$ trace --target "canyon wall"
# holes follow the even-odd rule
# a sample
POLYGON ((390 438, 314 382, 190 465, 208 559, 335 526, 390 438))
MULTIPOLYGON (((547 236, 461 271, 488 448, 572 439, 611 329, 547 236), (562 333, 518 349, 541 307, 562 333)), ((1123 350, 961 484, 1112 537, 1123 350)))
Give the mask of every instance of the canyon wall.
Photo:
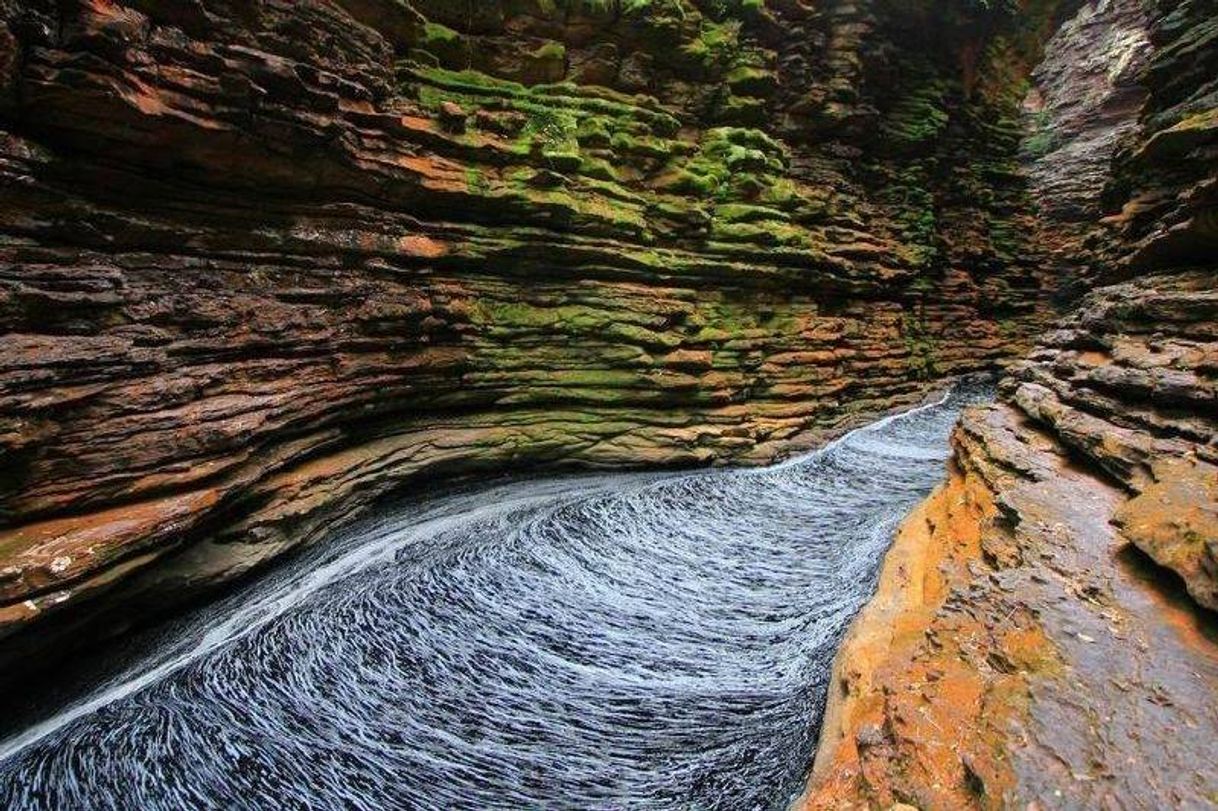
POLYGON ((108 632, 316 538, 410 477, 554 466, 686 465, 767 461, 923 395, 932 379, 993 366, 1020 352, 1043 321, 1053 281, 1035 254, 1032 195, 1020 169, 1025 79, 1052 27, 1053 3, 1019 14, 977 3, 630 0, 447 3, 424 0, 189 0, 0 0, 0 640, 0 672, 40 662, 47 651, 108 632))
POLYGON ((1088 143, 1114 155, 1109 182, 1065 215, 1058 237, 1086 257, 1076 266, 1090 291, 1000 383, 1001 403, 967 413, 955 435, 950 480, 907 521, 886 564, 878 597, 856 623, 838 661, 807 808, 887 807, 899 802, 923 808, 1212 808, 1218 788, 1210 763, 1218 730, 1213 698, 1218 688, 1218 479, 1218 27, 1218 5, 1212 2, 1162 0, 1154 4, 1091 3, 1058 33, 1063 42, 1092 42, 1084 53, 1113 55, 1109 89, 1094 83, 1090 62, 1048 49, 1039 96, 1065 98, 1068 86, 1089 87, 1072 116, 1081 139, 1058 144, 1064 162, 1087 166, 1088 143), (1135 128, 1123 120, 1140 94, 1135 128), (1122 78, 1132 62, 1141 92, 1122 78), (1094 205, 1095 219, 1079 216, 1094 205))

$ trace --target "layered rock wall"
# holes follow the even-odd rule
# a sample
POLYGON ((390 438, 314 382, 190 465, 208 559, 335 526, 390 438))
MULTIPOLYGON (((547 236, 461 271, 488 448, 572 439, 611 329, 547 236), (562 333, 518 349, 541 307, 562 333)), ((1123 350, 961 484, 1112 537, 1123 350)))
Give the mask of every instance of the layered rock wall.
POLYGON ((1218 4, 1202 2, 1158 3, 1149 35, 1155 51, 1143 75, 1148 97, 1137 132, 1117 159, 1115 179, 1106 192, 1110 210, 1097 237, 1098 284, 1026 360, 1017 365, 1003 385, 1004 397, 1096 469, 1116 482, 1132 497, 1116 517, 1125 538, 1182 576, 1196 601, 1218 610, 1218 263, 1218 4))
POLYGON ((1045 57, 1035 70, 1024 106, 1029 131, 1021 150, 1038 210, 1036 242, 1047 272, 1055 277, 1054 289, 1067 306, 1093 286, 1102 266, 1092 255, 1104 239, 1100 220, 1105 212, 1104 192, 1111 178, 1113 161, 1119 151, 1135 140, 1138 120, 1148 93, 1141 80, 1151 53, 1148 10, 1140 0, 1117 0, 1107 3, 1085 3, 1059 27, 1045 46, 1045 57))
POLYGON ((1218 687, 1218 639, 1213 620, 1197 613, 1189 598, 1126 546, 1112 520, 1128 502, 1122 488, 1076 463, 1070 449, 1008 404, 970 411, 955 435, 949 481, 906 520, 886 563, 878 595, 859 617, 837 660, 811 788, 800 807, 811 809, 891 808, 900 802, 920 809, 1017 808, 1202 808, 1210 806, 1218 784, 1207 764, 1218 725, 1211 698, 1218 687))
MULTIPOLYGON (((1000 384, 1002 403, 967 413, 956 432, 949 482, 909 518, 885 567, 879 595, 856 624, 839 657, 807 808, 889 807, 898 801, 922 808, 1211 807, 1218 792, 1208 761, 1218 727, 1212 701, 1218 682, 1218 442, 1218 270, 1214 249, 1218 175, 1218 6, 1211 2, 1165 0, 1147 7, 1145 38, 1152 46, 1137 77, 1146 100, 1134 129, 1117 121, 1135 90, 1096 94, 1099 105, 1074 117, 1085 142, 1109 152, 1109 138, 1084 134, 1107 121, 1123 130, 1103 194, 1078 197, 1098 207, 1096 220, 1056 232, 1083 254, 1082 277, 1092 288, 1000 384)), ((1104 42, 1137 41, 1126 24, 1141 11, 1115 3, 1092 3, 1058 34, 1060 45, 1089 29, 1104 42)), ((1052 42, 1040 80, 1077 75, 1092 88, 1088 61, 1071 66, 1052 42)), ((1093 166, 1064 143, 1061 161, 1093 166)), ((1118 59, 1109 77, 1126 70, 1118 59)))
POLYGON ((34 662, 87 618, 117 630, 146 608, 228 579, 321 534, 345 516, 414 475, 566 464, 605 466, 763 461, 919 396, 930 379, 994 365, 1018 351, 1040 321, 1049 284, 1027 243, 1033 209, 1019 168, 1020 98, 1051 10, 1027 18, 973 4, 742 2, 437 2, 390 0, 194 0, 180 3, 98 0, 3 0, 0 9, 0 625, 4 661, 34 662))

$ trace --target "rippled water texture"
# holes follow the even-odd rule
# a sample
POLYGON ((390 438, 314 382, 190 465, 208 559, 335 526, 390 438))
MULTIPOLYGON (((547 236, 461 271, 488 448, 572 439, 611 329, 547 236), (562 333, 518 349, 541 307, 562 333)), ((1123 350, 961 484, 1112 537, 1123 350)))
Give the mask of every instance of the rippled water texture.
POLYGON ((949 430, 963 404, 986 395, 962 389, 945 402, 859 430, 821 452, 766 470, 570 477, 496 485, 399 506, 234 597, 174 626, 137 666, 79 705, 0 747, 0 808, 366 808, 779 809, 798 791, 810 763, 831 661, 846 625, 872 591, 879 562, 901 517, 943 477, 949 430))

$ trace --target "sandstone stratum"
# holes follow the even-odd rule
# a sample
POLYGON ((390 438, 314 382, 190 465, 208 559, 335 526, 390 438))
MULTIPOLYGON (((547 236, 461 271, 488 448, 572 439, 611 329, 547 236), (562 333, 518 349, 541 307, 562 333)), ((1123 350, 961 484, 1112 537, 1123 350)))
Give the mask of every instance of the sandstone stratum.
POLYGON ((17 685, 327 537, 388 495, 454 477, 546 470, 758 465, 786 459, 878 416, 919 404, 954 378, 981 371, 999 375, 998 403, 969 410, 956 431, 946 483, 906 520, 878 588, 840 650, 806 808, 1199 808, 1217 805, 1218 587, 1218 1, 1180 0, 0 0, 0 685, 17 685))

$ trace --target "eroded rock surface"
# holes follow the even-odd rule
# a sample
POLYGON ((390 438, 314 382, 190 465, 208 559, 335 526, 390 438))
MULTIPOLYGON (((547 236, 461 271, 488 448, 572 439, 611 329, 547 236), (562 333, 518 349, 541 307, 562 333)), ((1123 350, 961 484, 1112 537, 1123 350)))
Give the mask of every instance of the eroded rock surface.
POLYGON ((1104 212, 1104 192, 1111 175, 1113 159, 1134 137, 1148 91, 1141 81, 1152 52, 1148 6, 1138 0, 1082 3, 1073 16, 1065 20, 1046 44, 1044 58, 1033 73, 1032 87, 1023 103, 1030 122, 1023 149, 1032 194, 1039 209, 1037 244, 1057 281, 1058 295, 1065 301, 1086 293, 1098 271, 1092 255, 1099 241, 1099 221, 1104 212))
POLYGON ((6 678, 81 639, 95 639, 311 541, 411 477, 543 465, 684 465, 771 460, 879 412, 918 401, 933 379, 1023 358, 1002 383, 1003 404, 964 420, 951 482, 912 518, 893 555, 883 589, 843 654, 838 695, 808 803, 812 806, 1186 806, 1211 804, 1214 666, 1209 620, 1190 607, 1218 602, 1215 521, 1216 250, 1218 242, 1218 8, 1212 0, 1017 4, 843 0, 570 2, 0 0, 0 673, 6 678), (1069 315, 1031 349, 1056 292, 1072 297, 1069 315), (1170 590, 1143 555, 1179 573, 1189 600, 1170 590))
POLYGON ((1194 598, 1207 608, 1218 609, 1218 387, 1218 273, 1200 270, 1174 274, 1157 274, 1097 290, 1085 300, 1078 313, 1014 370, 1002 387, 1008 399, 1099 472, 1118 483, 1132 497, 1113 518, 1125 536, 1161 564, 1181 574, 1194 598))
MULTIPOLYGON (((1212 2, 1160 2, 1149 7, 1151 53, 1140 79, 1147 97, 1137 125, 1116 155, 1114 178, 1099 201, 1102 220, 1073 233, 1095 286, 999 385, 1004 403, 966 415, 955 435, 955 462, 946 486, 909 518, 888 561, 878 598, 861 616, 839 658, 831 711, 806 802, 808 808, 888 807, 897 802, 925 808, 1209 808, 1218 800, 1212 769, 1218 719, 1213 703, 1218 673, 1218 416, 1218 276, 1214 262, 1218 133, 1211 124, 1218 101, 1218 10, 1212 2)), ((1121 15, 1122 4, 1112 2, 1094 8, 1121 15)))
POLYGON ((888 808, 900 801, 924 809, 997 808, 1200 808, 1212 805, 1218 784, 1210 768, 1218 720, 1212 698, 1218 686, 1218 624, 1122 539, 1112 520, 1127 502, 1122 488, 1075 464, 1069 450, 1011 405, 998 405, 971 412, 957 431, 955 463, 948 483, 907 520, 888 560, 878 596, 860 617, 840 656, 807 808, 888 808))
POLYGON ((921 396, 929 379, 993 365, 1026 348, 1050 286, 1029 242, 1032 207, 1019 166, 1021 80, 1035 63, 1043 31, 999 10, 964 4, 855 3, 446 3, 369 0, 156 3, 71 0, 0 1, 0 503, 0 660, 30 662, 54 637, 44 622, 105 593, 124 610, 107 622, 117 630, 143 608, 235 576, 311 538, 410 476, 546 464, 606 466, 763 461, 921 396))
POLYGON ((1100 286, 1090 292, 1026 360, 1018 363, 1003 386, 1005 397, 1096 470, 1119 484, 1131 498, 1115 518, 1123 534, 1153 558, 1183 576, 1193 598, 1210 609, 1218 608, 1218 301, 1218 229, 1218 126, 1214 126, 1218 95, 1218 7, 1208 2, 1163 3, 1156 6, 1150 36, 1155 48, 1143 78, 1149 95, 1136 136, 1118 159, 1115 180, 1107 192, 1117 212, 1104 219, 1097 252, 1100 286))

